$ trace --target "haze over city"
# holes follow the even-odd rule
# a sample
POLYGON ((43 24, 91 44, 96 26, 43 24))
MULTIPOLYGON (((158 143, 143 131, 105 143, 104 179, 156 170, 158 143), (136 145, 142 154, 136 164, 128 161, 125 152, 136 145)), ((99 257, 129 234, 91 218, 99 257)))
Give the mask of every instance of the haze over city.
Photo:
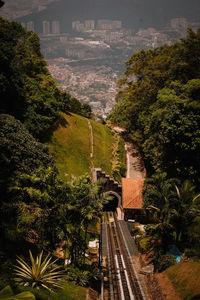
POLYGON ((200 25, 200 9, 199 0, 170 0, 166 1, 162 0, 89 0, 82 1, 78 0, 49 0, 35 1, 7 0, 1 11, 1 15, 21 23, 28 30, 35 31, 40 35, 42 52, 49 65, 49 70, 56 79, 59 86, 83 102, 91 104, 96 115, 105 117, 111 110, 114 105, 118 79, 123 76, 125 63, 131 55, 141 49, 153 49, 164 44, 171 44, 186 35, 187 28, 192 27, 195 31, 200 25))

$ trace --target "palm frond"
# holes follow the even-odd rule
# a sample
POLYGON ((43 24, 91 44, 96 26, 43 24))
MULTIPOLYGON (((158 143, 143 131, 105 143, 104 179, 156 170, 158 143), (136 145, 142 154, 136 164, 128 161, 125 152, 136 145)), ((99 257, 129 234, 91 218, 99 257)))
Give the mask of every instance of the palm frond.
POLYGON ((198 199, 200 198, 200 194, 199 194, 195 196, 192 201, 193 203, 198 199))
POLYGON ((53 288, 57 287, 62 288, 62 279, 64 274, 63 270, 60 270, 60 266, 55 265, 58 259, 52 261, 52 257, 49 256, 51 255, 47 255, 45 259, 42 261, 43 252, 42 252, 34 259, 33 255, 32 254, 30 250, 29 252, 31 264, 30 267, 22 258, 18 257, 17 261, 19 265, 16 265, 14 271, 15 269, 15 274, 16 276, 15 281, 22 285, 26 286, 27 285, 31 286, 34 288, 38 288, 42 287, 50 291, 52 291, 53 288))

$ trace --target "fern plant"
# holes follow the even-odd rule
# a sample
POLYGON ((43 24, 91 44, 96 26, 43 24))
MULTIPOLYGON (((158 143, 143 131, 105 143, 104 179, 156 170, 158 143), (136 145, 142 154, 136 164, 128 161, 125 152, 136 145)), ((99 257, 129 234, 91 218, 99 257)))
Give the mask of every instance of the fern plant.
POLYGON ((29 265, 20 257, 17 258, 18 265, 15 266, 15 273, 16 277, 14 278, 17 283, 24 286, 36 288, 38 289, 42 287, 50 291, 50 293, 54 287, 62 288, 62 281, 64 274, 63 270, 60 270, 61 266, 56 266, 55 264, 58 259, 52 261, 52 257, 48 255, 42 262, 43 251, 34 259, 32 254, 30 250, 29 250, 31 265, 29 265))

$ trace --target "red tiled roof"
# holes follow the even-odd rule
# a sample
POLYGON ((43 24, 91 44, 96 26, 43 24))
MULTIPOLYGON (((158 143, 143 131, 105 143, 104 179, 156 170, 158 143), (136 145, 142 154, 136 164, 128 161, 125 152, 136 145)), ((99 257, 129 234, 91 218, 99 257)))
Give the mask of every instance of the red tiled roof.
POLYGON ((122 192, 123 204, 123 208, 130 209, 142 209, 143 203, 142 191, 143 189, 144 179, 126 178, 122 178, 122 192))

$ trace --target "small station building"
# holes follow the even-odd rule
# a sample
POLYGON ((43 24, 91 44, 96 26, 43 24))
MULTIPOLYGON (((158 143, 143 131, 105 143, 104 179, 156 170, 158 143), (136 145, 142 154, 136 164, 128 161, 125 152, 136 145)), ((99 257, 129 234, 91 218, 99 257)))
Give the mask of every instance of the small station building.
POLYGON ((127 221, 128 219, 135 220, 141 222, 143 222, 145 217, 144 214, 142 207, 143 209, 143 195, 142 195, 144 183, 144 178, 122 178, 122 204, 124 216, 124 220, 127 221))

